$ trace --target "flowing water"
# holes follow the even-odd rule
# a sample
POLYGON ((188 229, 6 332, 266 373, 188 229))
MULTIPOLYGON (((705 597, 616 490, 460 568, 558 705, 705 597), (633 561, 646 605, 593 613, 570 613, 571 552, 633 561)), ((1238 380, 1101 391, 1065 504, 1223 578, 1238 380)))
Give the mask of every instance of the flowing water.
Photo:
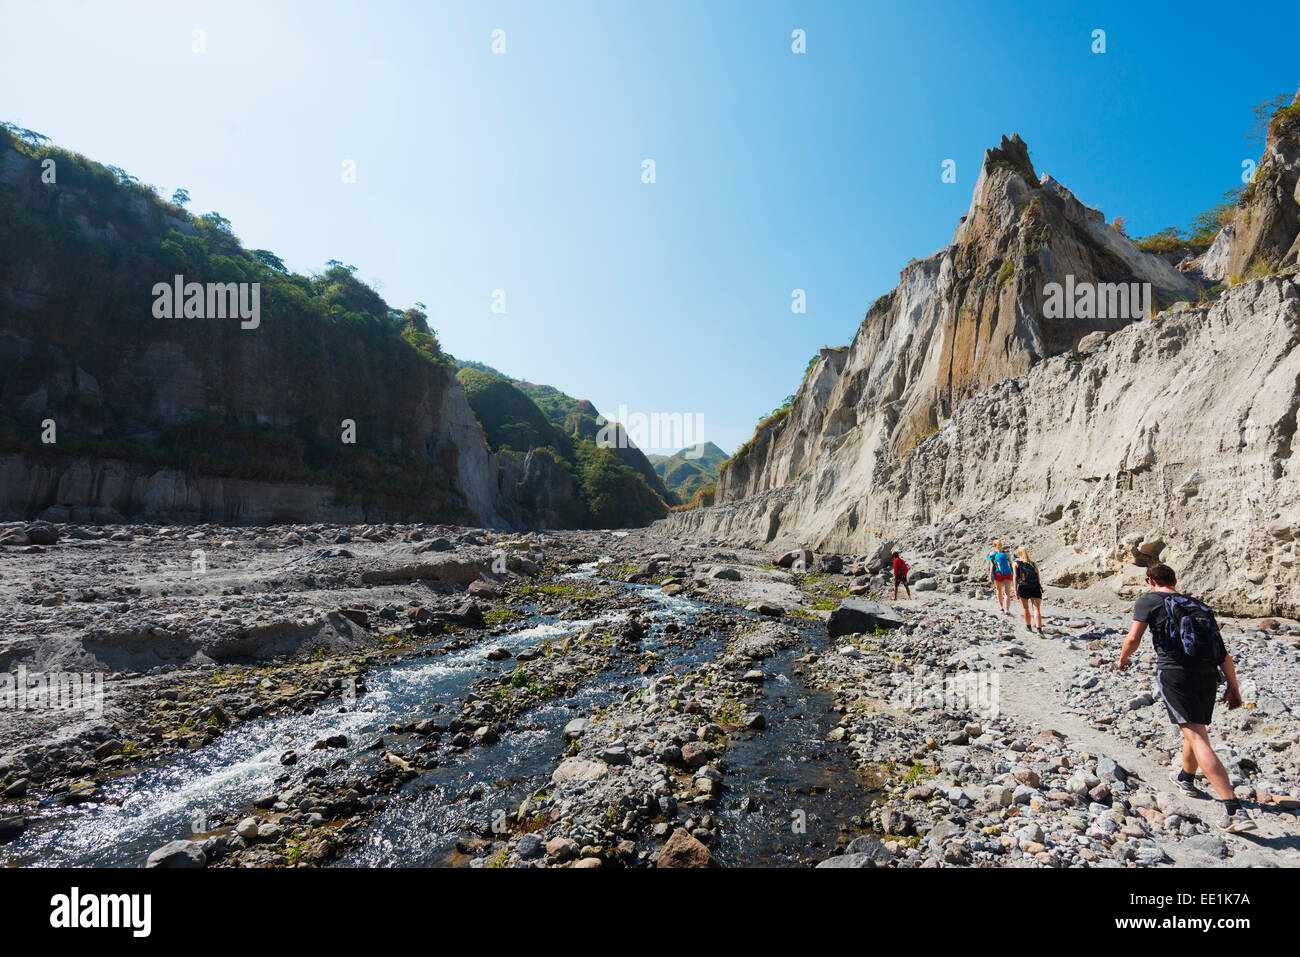
MULTIPOLYGON (((354 760, 388 725, 435 713, 452 713, 477 679, 512 666, 487 661, 487 651, 504 643, 517 652, 626 614, 615 612, 582 622, 534 614, 515 631, 459 651, 402 660, 371 670, 352 710, 327 703, 314 713, 277 715, 240 724, 201 749, 182 752, 104 782, 105 802, 71 808, 51 805, 35 816, 26 835, 4 848, 2 863, 35 866, 139 866, 151 851, 172 840, 207 831, 206 814, 249 807, 256 798, 280 790, 275 781, 285 773, 278 757, 291 748, 300 754, 299 767, 332 763, 342 754, 354 760), (348 736, 347 750, 310 751, 311 743, 337 733, 348 736)), ((714 814, 723 818, 722 838, 714 853, 728 865, 793 864, 817 861, 831 854, 848 818, 863 811, 871 795, 842 745, 825 740, 836 719, 828 693, 806 687, 792 663, 802 650, 786 650, 763 663, 769 679, 749 707, 765 713, 768 728, 761 733, 737 732, 725 756, 728 785, 714 814), (741 797, 753 798, 753 806, 740 808, 741 797)), ((586 715, 647 683, 628 663, 591 676, 572 695, 525 712, 495 745, 469 748, 404 784, 340 861, 345 867, 454 866, 467 860, 456 851, 456 839, 490 828, 491 821, 543 786, 565 748, 560 731, 571 717, 586 715)), ((724 646, 726 635, 705 637, 689 649, 663 643, 662 625, 689 620, 706 606, 649 586, 627 585, 652 601, 651 626, 640 647, 658 653, 661 672, 688 671, 713 658, 724 646)), ((825 628, 801 625, 805 641, 818 651, 826 644, 825 628)), ((594 565, 575 574, 594 575, 594 565)))

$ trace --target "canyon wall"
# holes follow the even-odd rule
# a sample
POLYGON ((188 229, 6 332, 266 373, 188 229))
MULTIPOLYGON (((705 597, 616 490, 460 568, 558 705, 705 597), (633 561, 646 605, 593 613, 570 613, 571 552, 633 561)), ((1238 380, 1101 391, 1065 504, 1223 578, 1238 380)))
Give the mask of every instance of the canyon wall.
POLYGON ((786 412, 765 424, 722 469, 714 507, 674 513, 667 524, 675 533, 759 544, 862 553, 881 540, 905 540, 909 529, 971 512, 1005 519, 1009 535, 1030 529, 1064 585, 1110 576, 1131 584, 1153 552, 1182 570, 1186 586, 1239 611, 1300 614, 1295 540, 1300 537, 1300 497, 1292 448, 1300 396, 1300 292, 1294 259, 1300 222, 1285 215, 1297 198, 1300 140, 1295 124, 1275 123, 1259 170, 1264 178, 1205 258, 1234 271, 1225 288, 1214 288, 1201 260, 1172 265, 1142 251, 1047 175, 1034 180, 1024 145, 1015 136, 987 154, 972 203, 948 248, 903 270, 898 287, 872 305, 850 346, 823 350, 786 412), (1079 284, 1150 283, 1154 302, 1148 315, 1063 317, 1046 308, 1049 284, 1068 282, 1079 284))

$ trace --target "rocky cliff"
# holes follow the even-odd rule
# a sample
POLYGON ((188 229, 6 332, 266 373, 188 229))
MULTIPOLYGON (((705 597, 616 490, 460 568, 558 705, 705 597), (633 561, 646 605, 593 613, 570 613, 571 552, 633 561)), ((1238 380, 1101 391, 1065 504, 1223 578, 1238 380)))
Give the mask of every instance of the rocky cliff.
MULTIPOLYGON (((1062 583, 1114 576, 1118 588, 1158 554, 1180 567, 1190 587, 1241 610, 1294 612, 1300 605, 1295 586, 1296 468, 1292 455, 1300 380, 1300 302, 1294 267, 1268 272, 1197 303, 1204 285, 1195 267, 1180 273, 1164 260, 1141 252, 1047 175, 1036 179, 1022 143, 1015 136, 987 154, 971 207, 948 249, 904 269, 899 286, 872 306, 849 347, 822 351, 786 414, 766 423, 722 471, 715 506, 672 515, 676 530, 743 541, 853 551, 967 510, 1006 520, 1008 540, 1031 537, 1048 551, 1062 583), (1047 305, 1049 283, 1151 283, 1151 316, 1065 316, 1047 305)), ((1233 263, 1255 263, 1293 245, 1298 225, 1260 200, 1239 210, 1237 227, 1224 244, 1233 263)), ((1272 130, 1269 184, 1256 196, 1295 197, 1296 148, 1290 133, 1272 130)))
POLYGON ((958 226, 951 245, 927 259, 911 263, 902 271, 899 286, 873 304, 849 347, 824 351, 800 388, 789 412, 764 428, 724 466, 718 482, 717 502, 735 501, 789 482, 814 468, 817 461, 853 429, 868 436, 863 454, 896 457, 951 415, 958 404, 989 385, 1025 371, 1041 359, 1072 348, 1089 333, 1114 331, 1130 321, 1136 309, 1099 308, 1092 315, 1050 319, 1043 310, 1049 285, 1149 283, 1153 304, 1197 296, 1198 283, 1160 258, 1140 252, 1097 211, 1086 207, 1049 176, 1036 177, 1025 144, 1015 135, 986 154, 969 211, 958 226))
POLYGON ((1200 265, 1204 274, 1210 279, 1237 281, 1293 267, 1300 263, 1300 236, 1296 227, 1300 220, 1300 93, 1299 89, 1292 103, 1275 114, 1269 125, 1264 151, 1243 194, 1234 221, 1226 226, 1200 265))
MULTIPOLYGON (((542 455, 498 456, 420 310, 395 311, 340 262, 315 277, 291 275, 272 253, 245 249, 221 216, 194 217, 119 170, 0 131, 0 476, 0 517, 45 517, 77 521, 136 519, 220 522, 410 520, 450 520, 496 527, 582 526, 592 520, 570 475, 542 455), (159 315, 157 284, 200 283, 202 315, 159 315), (257 289, 258 316, 234 316, 211 287, 218 283, 257 289)), ((629 518, 615 501, 598 517, 605 525, 648 521, 641 507, 629 518)), ((649 518, 664 514, 664 504, 647 488, 649 518)), ((638 449, 619 450, 656 479, 638 449)))
MULTIPOLYGON (((28 515, 50 508, 96 514, 232 521, 266 517, 436 515, 495 525, 506 524, 494 463, 450 368, 422 354, 403 338, 402 325, 378 296, 339 265, 315 279, 289 275, 269 253, 245 250, 220 217, 195 219, 117 172, 65 151, 27 148, 8 135, 0 147, 0 249, 0 425, 8 458, 0 511, 28 515), (188 283, 242 283, 259 288, 258 317, 159 317, 155 283, 171 283, 178 274, 188 283)), ((408 328, 428 338, 422 317, 406 318, 408 328)))

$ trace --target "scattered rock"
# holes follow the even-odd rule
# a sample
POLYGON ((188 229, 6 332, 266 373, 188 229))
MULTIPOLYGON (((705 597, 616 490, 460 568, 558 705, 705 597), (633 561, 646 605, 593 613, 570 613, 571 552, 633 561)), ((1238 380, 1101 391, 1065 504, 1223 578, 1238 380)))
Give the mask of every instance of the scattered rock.
POLYGON ((657 863, 658 868, 715 868, 719 866, 707 847, 684 829, 680 828, 673 831, 660 853, 657 863))
POLYGON ((204 868, 207 863, 206 853, 198 842, 185 840, 177 840, 164 845, 150 854, 145 864, 146 868, 204 868))

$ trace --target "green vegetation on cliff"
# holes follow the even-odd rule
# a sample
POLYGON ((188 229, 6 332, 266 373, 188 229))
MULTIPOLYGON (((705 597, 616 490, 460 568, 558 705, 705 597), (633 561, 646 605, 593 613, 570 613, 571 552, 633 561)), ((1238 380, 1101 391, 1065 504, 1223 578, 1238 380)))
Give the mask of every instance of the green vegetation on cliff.
POLYGON ((109 457, 201 475, 334 486, 340 500, 425 519, 470 519, 457 483, 459 450, 443 426, 452 378, 457 377, 484 431, 484 440, 528 486, 529 508, 547 511, 569 526, 624 526, 654 521, 677 501, 643 454, 591 405, 548 386, 511 380, 483 363, 456 360, 444 352, 421 304, 396 310, 356 275, 356 267, 331 259, 319 274, 297 275, 273 251, 246 248, 222 214, 191 214, 186 190, 176 190, 169 201, 124 171, 53 146, 39 133, 0 123, 0 449, 51 459, 109 457), (245 328, 237 318, 165 318, 156 311, 155 286, 170 287, 177 276, 186 284, 247 284, 258 289, 258 320, 245 328), (555 465, 524 476, 524 457, 535 450, 555 465), (57 442, 41 442, 42 422, 56 422, 57 442))
POLYGON ((535 448, 550 447, 559 451, 555 429, 534 402, 507 379, 491 373, 469 368, 461 368, 456 375, 483 429, 490 448, 494 451, 508 450, 523 453, 535 448))
POLYGON ((666 486, 646 455, 628 440, 620 427, 607 421, 590 401, 575 399, 549 385, 541 385, 524 381, 515 381, 518 388, 532 398, 553 425, 575 439, 598 444, 603 437, 609 440, 608 449, 621 462, 640 476, 651 490, 668 505, 675 505, 676 499, 671 489, 666 486))
POLYGON ((179 189, 169 202, 125 172, 48 144, 41 135, 2 124, 0 131, 0 288, 4 348, 0 348, 0 449, 46 458, 107 457, 210 476, 333 485, 340 501, 427 518, 467 519, 456 482, 458 449, 451 441, 429 444, 418 420, 423 410, 437 411, 453 370, 420 309, 392 310, 376 291, 355 277, 355 268, 333 260, 316 276, 288 273, 278 255, 245 248, 220 213, 194 216, 183 208, 189 196, 179 189), (257 283, 260 318, 255 330, 241 328, 238 319, 156 319, 154 286, 178 275, 187 283, 257 283), (355 443, 341 441, 345 418, 357 421, 355 443), (40 441, 45 420, 57 423, 57 442, 40 441))
MULTIPOLYGON (((1133 241, 1136 247, 1146 252, 1158 254, 1197 254, 1210 246, 1222 228, 1233 222, 1238 208, 1248 201, 1256 184, 1254 178, 1248 183, 1237 186, 1224 193, 1221 202, 1202 212, 1186 228, 1172 226, 1133 241)), ((1255 143, 1263 139, 1267 130, 1280 137, 1294 124, 1300 121, 1300 104, 1291 106, 1292 94, 1282 93, 1258 104, 1253 108, 1254 122, 1246 137, 1248 142, 1255 143)))
POLYGON ((645 459, 638 449, 601 448, 596 441, 600 426, 596 424, 596 412, 590 403, 574 400, 550 387, 514 382, 479 365, 462 364, 457 376, 493 451, 519 455, 531 451, 546 453, 570 478, 575 501, 555 504, 566 524, 601 527, 618 527, 644 524, 666 515, 665 491, 653 488, 625 456, 631 452, 644 463, 645 459), (544 401, 549 412, 544 412, 529 392, 544 401))
POLYGON ((1246 189, 1244 185, 1225 192, 1222 201, 1200 214, 1184 229, 1169 227, 1151 235, 1134 240, 1134 246, 1146 252, 1159 254, 1176 253, 1195 253, 1203 250, 1209 246, 1222 228, 1232 222, 1246 189))

